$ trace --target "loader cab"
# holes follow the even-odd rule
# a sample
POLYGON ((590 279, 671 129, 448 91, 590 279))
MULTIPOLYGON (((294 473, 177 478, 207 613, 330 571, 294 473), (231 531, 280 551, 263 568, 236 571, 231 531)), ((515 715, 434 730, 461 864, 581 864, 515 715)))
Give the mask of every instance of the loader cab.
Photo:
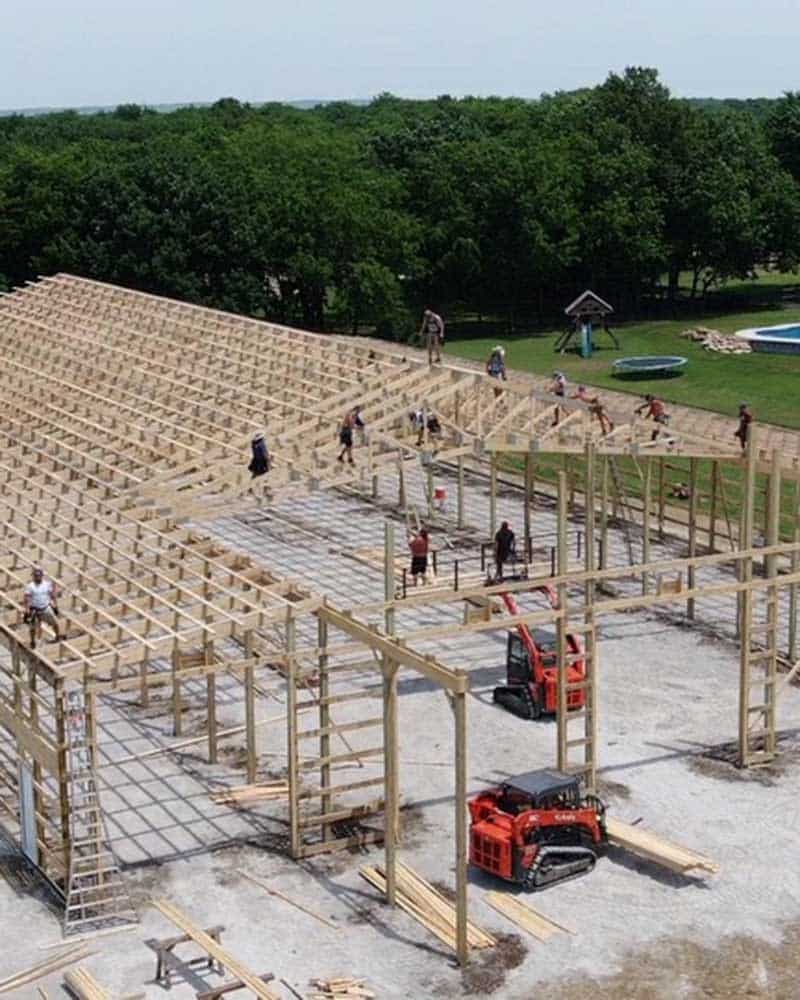
POLYGON ((498 806, 501 810, 515 816, 532 809, 541 810, 550 810, 555 809, 572 810, 580 808, 581 800, 579 779, 552 769, 544 769, 519 775, 501 784, 498 806))
MULTIPOLYGON (((533 679, 533 672, 534 666, 530 662, 528 652, 519 634, 515 631, 508 634, 507 645, 507 684, 512 685, 525 685, 533 679)), ((557 643, 557 638, 554 632, 544 629, 534 629, 532 633, 532 638, 540 656, 541 667, 555 667, 556 663, 557 643)))

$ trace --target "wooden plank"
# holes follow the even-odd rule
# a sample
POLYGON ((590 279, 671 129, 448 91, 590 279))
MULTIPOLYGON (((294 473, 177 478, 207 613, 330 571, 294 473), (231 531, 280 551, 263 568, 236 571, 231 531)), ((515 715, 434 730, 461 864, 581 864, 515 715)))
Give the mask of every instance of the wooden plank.
POLYGON ((526 903, 507 893, 496 891, 490 891, 485 894, 484 899, 490 906, 524 930, 541 941, 546 941, 558 933, 574 933, 542 914, 526 903))
POLYGON ((692 850, 673 843, 639 826, 633 826, 611 817, 606 817, 606 824, 608 838, 611 843, 680 873, 699 871, 715 874, 719 871, 719 865, 707 857, 692 850))

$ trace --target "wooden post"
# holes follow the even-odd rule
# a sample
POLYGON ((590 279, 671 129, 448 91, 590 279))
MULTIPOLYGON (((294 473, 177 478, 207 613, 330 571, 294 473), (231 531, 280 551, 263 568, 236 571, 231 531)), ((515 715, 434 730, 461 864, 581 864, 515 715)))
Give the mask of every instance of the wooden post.
POLYGON ((403 454, 402 451, 398 451, 398 507, 407 513, 407 498, 405 486, 403 454))
POLYGON ((247 779, 248 785, 254 783, 256 779, 258 760, 256 740, 255 713, 255 668, 252 662, 254 657, 253 644, 254 637, 252 630, 248 630, 245 635, 245 654, 248 664, 244 669, 245 695, 245 720, 247 763, 247 779))
MULTIPOLYGON (((208 732, 208 758, 210 765, 218 762, 216 698, 216 675, 212 670, 206 674, 206 684, 208 732)), ((214 647, 213 640, 207 640, 204 645, 206 666, 214 665, 214 647)))
MULTIPOLYGON (((584 567, 587 572, 592 572, 595 567, 595 448, 590 440, 585 446, 585 511, 584 528, 585 540, 584 567)), ((594 598, 594 580, 587 580, 584 588, 586 605, 592 605, 594 598)))
MULTIPOLYGON (((565 583, 560 583, 557 588, 559 608, 562 613, 557 622, 558 687, 557 692, 557 766, 559 770, 567 770, 567 738, 568 734, 567 697, 567 665, 566 612, 567 590, 565 583)), ((558 576, 564 576, 568 569, 567 529, 568 488, 567 474, 562 470, 558 475, 557 565, 558 576)))
POLYGON ((455 829, 456 853, 455 859, 456 875, 456 948, 458 964, 464 967, 468 961, 467 921, 468 917, 467 884, 467 808, 466 804, 467 786, 466 698, 465 692, 455 692, 452 701, 455 719, 455 829))
MULTIPOLYGON (((68 890, 69 873, 71 860, 71 839, 69 781, 69 765, 67 751, 66 709, 65 705, 64 682, 61 678, 55 682, 54 694, 55 716, 55 735, 58 748, 58 779, 61 838, 65 878, 64 891, 68 890)), ((12 658, 16 651, 17 663, 19 662, 19 654, 16 645, 12 651, 12 658)), ((15 690, 19 690, 16 683, 15 690)))
MULTIPOLYGON (((651 503, 652 471, 652 458, 648 456, 645 463, 643 490, 642 551, 642 562, 646 564, 650 562, 650 525, 651 503)), ((649 579, 647 571, 642 573, 642 593, 647 594, 649 590, 649 579)))
MULTIPOLYGON (((763 665, 764 673, 763 695, 764 713, 763 728, 765 732, 763 739, 763 751, 769 758, 775 755, 777 742, 776 727, 777 703, 777 658, 779 638, 779 611, 778 558, 775 554, 765 557, 766 575, 772 582, 767 592, 767 615, 765 643, 768 653, 766 660, 763 665)), ((772 455, 768 497, 768 514, 766 536, 766 546, 777 546, 780 536, 780 516, 782 481, 781 452, 774 448, 772 455)))
POLYGON ((496 500, 497 490, 497 452, 491 452, 490 457, 490 481, 489 504, 489 538, 493 540, 497 530, 496 500))
MULTIPOLYGON (((697 553, 696 537, 697 517, 697 493, 698 483, 697 468, 698 460, 690 457, 689 472, 689 490, 690 494, 689 501, 688 544, 688 556, 692 559, 697 553)), ((687 570, 687 586, 690 591, 695 587, 695 570, 693 565, 688 565, 687 570)), ((695 599, 690 597, 687 601, 687 617, 692 621, 695 617, 695 599)))
MULTIPOLYGON (((329 706, 330 688, 330 678, 328 670, 328 631, 327 622, 320 616, 317 620, 319 695, 320 758, 322 762, 320 766, 320 787, 324 790, 331 787, 331 767, 329 762, 331 741, 330 736, 330 710, 329 706)), ((324 816, 332 811, 332 795, 323 791, 320 809, 324 816)), ((324 824, 322 831, 323 841, 335 838, 330 824, 324 824)))
POLYGON ((751 426, 745 461, 745 477, 742 507, 740 550, 748 553, 746 557, 739 560, 739 579, 747 586, 740 593, 739 633, 740 649, 739 730, 738 764, 743 767, 748 765, 750 753, 749 726, 751 647, 751 632, 753 612, 753 596, 751 588, 753 562, 752 549, 757 450, 755 446, 755 432, 751 426))
POLYGON ((659 456, 659 463, 658 503, 658 525, 659 541, 663 542, 664 536, 665 506, 665 461, 663 456, 659 456))
MULTIPOLYGON (((798 604, 797 596, 798 588, 796 582, 789 585, 788 655, 790 660, 793 664, 797 658, 797 626, 798 604)), ((796 543, 800 542, 800 479, 796 479, 795 484, 793 541, 796 543)), ((792 574, 797 573, 800 568, 800 551, 796 550, 792 552, 790 565, 792 574)))
POLYGON ((434 490, 434 471, 433 456, 432 452, 426 452, 426 485, 427 503, 428 517, 429 521, 433 519, 434 509, 433 510, 434 490))
POLYGON ((139 700, 142 708, 147 708, 150 704, 150 697, 148 679, 149 656, 145 655, 139 666, 140 689, 139 700))
POLYGON ((182 736, 182 710, 181 691, 179 675, 181 655, 177 642, 173 646, 171 661, 172 677, 172 696, 173 720, 173 736, 182 736))
POLYGON ((531 550, 531 507, 533 500, 533 456, 530 451, 525 455, 524 478, 524 540, 525 562, 527 563, 528 559, 528 555, 531 550))
POLYGON ((712 463, 711 490, 709 516, 709 529, 708 540, 709 552, 714 553, 716 546, 717 498, 719 474, 719 461, 715 459, 712 463))
MULTIPOLYGON (((384 791, 384 864, 386 880, 386 898, 389 905, 394 906, 396 899, 396 849, 399 832, 399 759, 397 729, 397 680, 398 668, 385 653, 382 660, 383 684, 384 791)), ((393 600, 395 591, 395 540, 394 523, 387 519, 384 523, 384 598, 388 602, 393 600)), ((384 627, 387 635, 393 635, 395 627, 395 610, 388 606, 384 613, 384 627)))
POLYGON ((295 655, 296 643, 296 625, 290 608, 287 608, 285 623, 285 649, 287 669, 287 736, 288 776, 290 807, 290 845, 291 853, 294 858, 299 857, 301 848, 300 838, 299 793, 299 774, 297 716, 297 663, 295 655))
POLYGON ((465 524, 464 517, 464 460, 463 455, 459 455, 457 459, 457 527, 462 530, 465 524))

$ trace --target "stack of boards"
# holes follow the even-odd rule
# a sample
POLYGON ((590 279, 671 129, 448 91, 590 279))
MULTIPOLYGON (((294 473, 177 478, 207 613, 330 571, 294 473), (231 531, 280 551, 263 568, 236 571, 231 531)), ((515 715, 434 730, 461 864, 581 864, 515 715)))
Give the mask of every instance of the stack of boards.
POLYGON ((373 1000, 377 995, 366 988, 364 979, 342 977, 330 979, 310 979, 310 985, 316 990, 310 994, 308 1000, 373 1000))
POLYGON ((288 798, 289 790, 286 781, 270 781, 272 782, 259 783, 233 787, 225 791, 212 794, 211 798, 214 803, 233 806, 246 806, 260 801, 279 800, 288 798))

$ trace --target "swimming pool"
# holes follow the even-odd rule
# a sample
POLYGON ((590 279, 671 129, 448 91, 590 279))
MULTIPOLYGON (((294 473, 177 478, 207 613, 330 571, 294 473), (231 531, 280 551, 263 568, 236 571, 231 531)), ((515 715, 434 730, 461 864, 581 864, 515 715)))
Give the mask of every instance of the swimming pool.
POLYGON ((800 324, 794 323, 758 329, 754 328, 737 331, 736 336, 748 341, 752 350, 767 353, 800 354, 800 324))

